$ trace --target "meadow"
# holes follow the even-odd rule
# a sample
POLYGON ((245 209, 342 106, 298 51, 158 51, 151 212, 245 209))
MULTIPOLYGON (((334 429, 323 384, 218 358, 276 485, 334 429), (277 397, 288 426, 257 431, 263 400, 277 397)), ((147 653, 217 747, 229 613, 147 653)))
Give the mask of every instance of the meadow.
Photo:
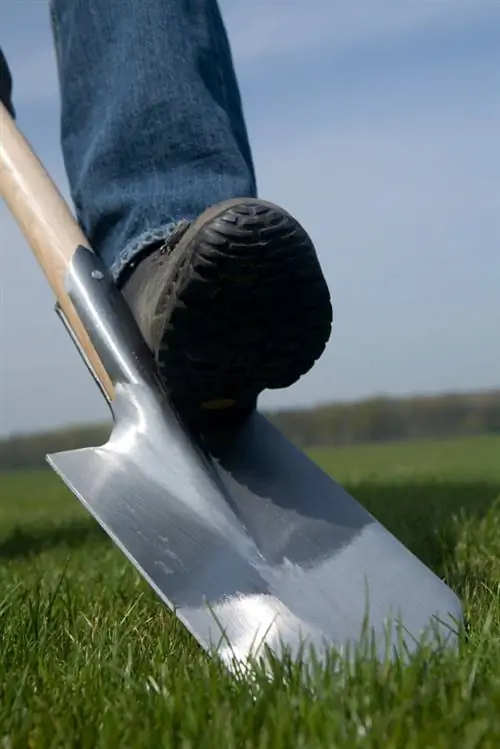
POLYGON ((287 662, 275 663, 272 681, 258 671, 252 682, 230 677, 219 663, 208 659, 54 474, 48 471, 0 474, 0 749, 89 748, 259 749, 360 747, 374 749, 498 749, 500 745, 500 436, 373 445, 311 451, 312 456, 460 595, 468 622, 457 651, 431 655, 423 649, 408 663, 377 663, 363 656, 350 665, 336 663, 308 674, 287 662))

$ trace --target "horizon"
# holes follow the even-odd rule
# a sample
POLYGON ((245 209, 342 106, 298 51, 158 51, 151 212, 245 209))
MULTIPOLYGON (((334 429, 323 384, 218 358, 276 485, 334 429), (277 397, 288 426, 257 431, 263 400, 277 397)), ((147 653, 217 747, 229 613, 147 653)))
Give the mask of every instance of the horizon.
MULTIPOLYGON (((337 400, 313 403, 309 405, 289 406, 283 406, 276 408, 264 408, 258 407, 258 411, 264 415, 272 417, 286 413, 305 413, 340 406, 350 407, 367 403, 378 400, 391 401, 436 400, 442 398, 458 398, 500 396, 500 387, 492 388, 457 391, 447 391, 418 393, 420 392, 395 395, 378 393, 362 398, 337 400)), ((15 432, 8 434, 0 434, 0 444, 10 440, 42 437, 60 432, 98 428, 112 423, 112 412, 108 409, 107 419, 80 422, 68 423, 40 430, 23 432, 15 432)))
MULTIPOLYGON (((327 351, 310 373, 290 389, 265 393, 260 402, 263 411, 310 409, 326 403, 355 402, 390 392, 389 397, 496 390, 500 384, 500 293, 499 131, 500 127, 500 4, 479 0, 443 0, 439 3, 347 3, 316 0, 269 0, 250 13, 257 0, 222 0, 221 7, 228 30, 253 150, 260 196, 279 203, 296 215, 315 241, 333 297, 334 328, 327 351)), ((108 410, 52 309, 53 296, 4 204, 0 206, 0 232, 4 264, 0 278, 0 438, 104 421, 108 410)), ((59 144, 58 88, 47 2, 37 2, 27 15, 24 2, 1 5, 2 45, 14 75, 14 98, 19 126, 67 199, 69 195, 59 144)))

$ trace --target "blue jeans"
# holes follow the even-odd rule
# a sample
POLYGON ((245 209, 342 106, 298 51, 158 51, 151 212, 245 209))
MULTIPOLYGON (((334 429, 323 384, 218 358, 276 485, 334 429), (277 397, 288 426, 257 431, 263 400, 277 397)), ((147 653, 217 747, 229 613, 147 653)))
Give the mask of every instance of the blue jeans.
POLYGON ((181 219, 192 220, 210 205, 233 197, 256 197, 255 173, 230 48, 216 0, 52 0, 51 10, 60 81, 62 104, 61 136, 64 159, 77 216, 86 235, 118 283, 125 267, 146 247, 165 240, 181 219))

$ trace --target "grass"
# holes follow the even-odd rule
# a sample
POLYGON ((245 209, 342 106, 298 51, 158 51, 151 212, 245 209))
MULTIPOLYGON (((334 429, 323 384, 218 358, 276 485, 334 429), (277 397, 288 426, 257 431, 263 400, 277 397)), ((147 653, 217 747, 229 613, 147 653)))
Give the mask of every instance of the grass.
POLYGON ((426 442, 315 451, 312 456, 341 482, 410 548, 450 583, 463 599, 471 628, 457 652, 431 656, 423 650, 408 664, 379 664, 361 657, 350 667, 341 664, 306 675, 288 663, 274 664, 275 677, 271 682, 258 673, 253 684, 229 677, 218 663, 207 658, 51 472, 0 475, 0 749, 51 747, 143 747, 187 749, 257 749, 362 747, 397 749, 497 749, 500 745, 500 494, 500 437, 440 442, 426 442))

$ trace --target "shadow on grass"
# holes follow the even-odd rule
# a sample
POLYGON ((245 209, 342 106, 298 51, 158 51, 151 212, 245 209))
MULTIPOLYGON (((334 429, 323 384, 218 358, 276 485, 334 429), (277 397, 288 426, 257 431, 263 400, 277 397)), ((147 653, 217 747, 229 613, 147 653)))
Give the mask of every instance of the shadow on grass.
POLYGON ((457 516, 478 521, 484 517, 500 494, 500 484, 491 482, 459 482, 455 483, 434 481, 430 482, 388 485, 384 484, 364 483, 346 487, 351 494, 366 507, 368 511, 419 558, 438 574, 442 575, 447 562, 454 553, 457 541, 456 532, 456 524, 452 521, 457 516))
MULTIPOLYGON (((456 542, 452 530, 452 517, 463 513, 467 518, 482 518, 500 494, 500 484, 486 483, 455 483, 438 482, 395 484, 380 484, 367 482, 345 487, 380 522, 427 565, 440 574, 456 542)), ((11 559, 39 554, 60 547, 77 549, 89 543, 111 543, 97 523, 89 519, 71 521, 64 525, 38 527, 18 525, 0 544, 0 559, 11 559)))
POLYGON ((52 526, 25 527, 17 526, 0 544, 0 559, 12 559, 37 555, 58 548, 77 549, 89 543, 111 543, 106 534, 97 523, 84 520, 74 520, 62 525, 52 526))

